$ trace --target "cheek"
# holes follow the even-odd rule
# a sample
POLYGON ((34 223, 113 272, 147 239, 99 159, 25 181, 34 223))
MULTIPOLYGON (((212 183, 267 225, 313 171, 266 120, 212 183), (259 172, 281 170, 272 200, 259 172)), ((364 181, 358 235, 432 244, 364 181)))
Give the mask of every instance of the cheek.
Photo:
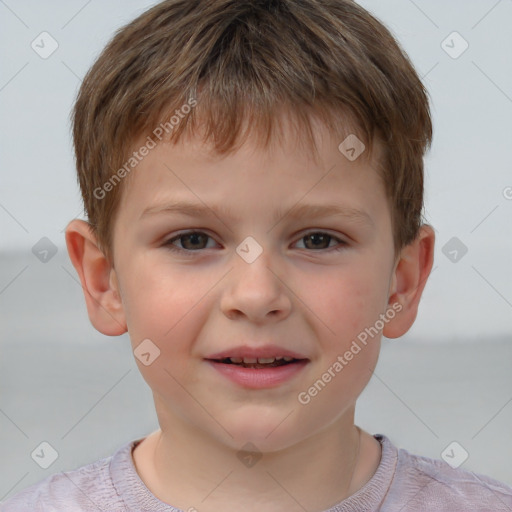
POLYGON ((338 343, 342 340, 348 343, 364 329, 374 324, 385 307, 385 290, 383 273, 367 264, 360 267, 354 266, 342 268, 335 272, 331 272, 317 282, 313 296, 308 304, 321 320, 325 328, 325 332, 331 339, 336 339, 338 343))
POLYGON ((195 380, 195 372, 191 371, 191 357, 194 347, 194 341, 197 337, 203 321, 204 306, 200 300, 204 292, 200 293, 202 288, 190 292, 183 277, 167 278, 161 273, 155 272, 160 278, 152 280, 149 276, 140 286, 134 280, 128 304, 128 325, 132 348, 141 375, 153 391, 164 396, 173 396, 178 402, 185 401, 189 398, 183 390, 183 383, 192 384, 195 380), (138 354, 148 352, 158 354, 147 366, 144 361, 138 354), (143 351, 142 347, 150 348, 143 351))
POLYGON ((160 262, 154 261, 150 264, 146 261, 144 265, 135 265, 128 271, 125 289, 127 300, 123 300, 132 347, 137 356, 137 349, 143 340, 149 339, 156 347, 155 352, 160 354, 148 367, 137 360, 139 368, 145 380, 155 389, 163 386, 167 389, 175 384, 171 375, 180 381, 185 374, 189 374, 188 381, 193 374, 187 367, 188 363, 196 354, 194 341, 198 336, 207 316, 207 292, 212 286, 212 277, 203 279, 191 270, 178 272, 170 270, 170 266, 160 262))
POLYGON ((140 265, 134 265, 127 272, 128 276, 126 289, 127 295, 126 300, 123 301, 130 333, 137 337, 153 337, 163 341, 174 337, 174 333, 178 330, 183 319, 191 313, 207 290, 207 283, 202 282, 190 272, 180 272, 172 271, 169 265, 158 261, 146 261, 140 265))
POLYGON ((325 387, 314 399, 314 405, 309 412, 321 418, 324 410, 331 410, 333 420, 347 407, 355 401, 371 379, 372 373, 377 363, 380 351, 381 333, 370 330, 383 312, 383 295, 375 280, 375 274, 370 272, 356 273, 358 272, 340 272, 337 280, 325 281, 322 291, 322 298, 318 297, 314 303, 315 311, 324 322, 315 322, 319 327, 317 334, 322 353, 317 366, 318 372, 313 377, 310 384, 315 387, 318 381, 321 389, 325 382, 325 387))

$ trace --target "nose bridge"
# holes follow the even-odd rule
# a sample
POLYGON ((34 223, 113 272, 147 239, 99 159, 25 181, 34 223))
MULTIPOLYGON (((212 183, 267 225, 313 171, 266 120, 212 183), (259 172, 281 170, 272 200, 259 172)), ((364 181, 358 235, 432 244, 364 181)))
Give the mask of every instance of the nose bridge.
POLYGON ((258 242, 253 236, 248 236, 237 246, 236 251, 235 263, 236 271, 236 281, 243 286, 250 286, 254 289, 261 288, 267 293, 271 290, 276 291, 278 287, 276 282, 273 267, 277 267, 277 256, 273 254, 269 244, 263 245, 258 242))
POLYGON ((273 253, 271 248, 262 246, 254 237, 248 236, 237 247, 233 262, 235 266, 228 279, 229 284, 225 291, 222 301, 222 308, 225 314, 232 315, 235 311, 252 319, 264 319, 270 312, 274 315, 278 312, 281 316, 288 312, 291 304, 286 288, 282 283, 279 277, 279 258, 273 253))

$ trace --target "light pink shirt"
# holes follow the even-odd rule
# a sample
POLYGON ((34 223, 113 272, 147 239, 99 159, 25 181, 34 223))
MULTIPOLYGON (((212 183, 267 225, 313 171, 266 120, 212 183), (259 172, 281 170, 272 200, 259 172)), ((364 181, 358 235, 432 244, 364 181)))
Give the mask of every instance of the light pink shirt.
MULTIPOLYGON (((399 449, 383 434, 373 435, 382 444, 382 457, 374 476, 358 492, 324 512, 432 512, 436 511, 457 512, 489 511, 496 512, 512 512, 512 487, 489 477, 467 471, 461 468, 453 469, 444 461, 411 454, 407 450, 399 449)), ((124 445, 113 455, 72 471, 57 473, 15 495, 0 505, 1 512, 82 512, 86 511, 131 512, 183 512, 178 509, 161 501, 152 494, 141 480, 136 471, 131 454, 133 449, 142 439, 138 439, 124 445)))

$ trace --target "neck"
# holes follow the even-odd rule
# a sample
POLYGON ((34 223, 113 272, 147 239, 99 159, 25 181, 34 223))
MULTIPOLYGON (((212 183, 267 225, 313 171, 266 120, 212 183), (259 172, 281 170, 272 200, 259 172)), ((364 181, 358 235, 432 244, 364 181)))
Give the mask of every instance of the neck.
POLYGON ((183 510, 195 509, 207 512, 221 510, 260 510, 264 506, 267 511, 321 511, 331 507, 354 493, 366 483, 374 473, 380 460, 380 444, 370 435, 360 431, 353 423, 353 415, 342 422, 336 422, 309 438, 280 450, 262 453, 241 453, 190 427, 177 422, 151 434, 134 450, 133 457, 139 475, 151 492, 162 501, 183 510))

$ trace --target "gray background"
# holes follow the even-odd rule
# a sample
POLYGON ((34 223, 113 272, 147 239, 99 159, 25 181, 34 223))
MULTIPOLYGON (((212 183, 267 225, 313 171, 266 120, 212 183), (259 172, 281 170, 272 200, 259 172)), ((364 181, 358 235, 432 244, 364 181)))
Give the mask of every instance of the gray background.
MULTIPOLYGON (((401 340, 383 340, 383 350, 374 375, 359 402, 355 422, 371 433, 385 433, 399 446, 417 454, 438 458, 447 445, 456 439, 470 454, 462 467, 512 484, 512 270, 512 165, 512 81, 511 64, 512 36, 512 0, 445 1, 439 0, 368 0, 359 2, 386 23, 408 53, 431 94, 435 134, 433 147, 426 160, 426 220, 434 226, 437 236, 434 269, 426 287, 416 323, 401 340), (452 58, 462 47, 454 31, 467 41, 468 49, 456 58, 452 58)), ((48 2, 0 0, 0 149, 1 155, 0 236, 0 500, 55 472, 70 469, 108 455, 125 442, 157 428, 151 393, 139 374, 126 335, 111 339, 96 332, 88 321, 81 288, 65 250, 63 229, 72 217, 81 217, 82 210, 74 169, 68 116, 82 78, 114 31, 155 2, 132 1, 58 1, 48 2), (29 454, 44 440, 58 451, 58 459, 47 469, 39 468, 29 454), (44 30, 60 45, 53 54, 44 60, 30 46, 44 30), (31 249, 46 236, 58 252, 45 263, 36 258, 31 249)))

